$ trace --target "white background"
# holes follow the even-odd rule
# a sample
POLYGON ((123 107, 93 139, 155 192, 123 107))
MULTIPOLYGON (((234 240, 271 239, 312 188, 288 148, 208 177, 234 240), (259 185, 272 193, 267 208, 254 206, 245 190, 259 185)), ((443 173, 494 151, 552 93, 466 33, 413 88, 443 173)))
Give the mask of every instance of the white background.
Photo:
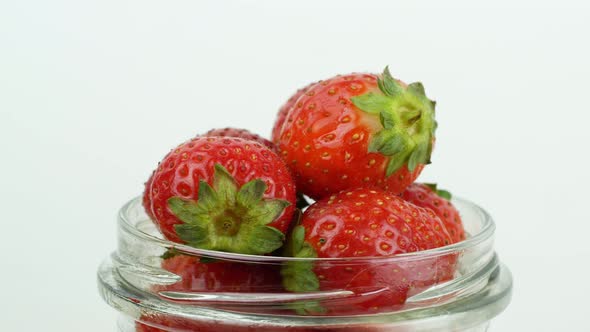
POLYGON ((238 125, 268 136, 277 107, 299 87, 311 81, 353 71, 379 72, 388 63, 394 75, 408 82, 422 80, 430 97, 436 99, 439 128, 433 160, 420 179, 435 182, 486 207, 497 221, 497 251, 515 275, 513 304, 493 322, 494 331, 588 331, 590 252, 589 168, 590 118, 590 9, 585 1, 486 1, 435 1, 399 4, 383 1, 116 1, 1 1, 0 6, 0 140, 1 272, 2 298, 0 302, 2 331, 113 331, 116 313, 97 296, 94 274, 100 261, 115 249, 115 213, 124 202, 142 192, 142 185, 160 158, 177 143, 214 127, 238 125))

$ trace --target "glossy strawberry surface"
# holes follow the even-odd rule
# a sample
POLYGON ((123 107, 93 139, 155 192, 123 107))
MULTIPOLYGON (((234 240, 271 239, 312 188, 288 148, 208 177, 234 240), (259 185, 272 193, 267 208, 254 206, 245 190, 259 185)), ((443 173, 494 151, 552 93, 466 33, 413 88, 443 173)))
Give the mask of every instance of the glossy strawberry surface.
POLYGON ((257 142, 267 147, 272 150, 274 149, 274 145, 272 142, 257 134, 253 133, 246 129, 227 127, 228 128, 213 129, 209 131, 202 135, 203 136, 233 137, 236 137, 257 142))
POLYGON ((272 136, 273 143, 277 143, 283 125, 287 119, 288 113, 295 104, 300 97, 308 91, 311 87, 318 82, 312 83, 300 89, 294 94, 282 105, 277 114, 274 125, 272 131, 272 136))
MULTIPOLYGON (((394 257, 399 254, 409 253, 441 247, 450 243, 451 239, 442 221, 430 210, 419 207, 403 200, 398 196, 376 189, 362 188, 343 192, 318 201, 306 210, 299 226, 294 230, 291 242, 304 242, 297 244, 290 243, 291 254, 296 257, 338 258, 381 257, 394 257), (300 235, 297 228, 305 235, 300 235)), ((407 297, 432 285, 451 279, 454 274, 456 256, 443 256, 433 258, 392 261, 370 261, 318 262, 311 267, 302 263, 292 263, 282 270, 285 287, 292 291, 331 290, 349 290, 354 292, 355 296, 323 305, 323 311, 330 314, 392 311, 404 304, 407 297)))
POLYGON ((282 128, 275 125, 272 139, 278 147, 281 156, 294 173, 299 191, 315 199, 319 199, 345 189, 370 185, 377 186, 394 193, 400 193, 415 180, 429 159, 434 130, 433 105, 423 94, 418 97, 404 84, 388 76, 388 82, 395 82, 400 101, 382 92, 380 86, 381 76, 372 74, 351 74, 332 78, 311 86, 292 104, 282 128), (371 98, 381 98, 384 102, 383 110, 380 114, 371 98), (410 96, 414 104, 406 103, 405 96, 410 96), (389 117, 397 119, 395 124, 389 117))
POLYGON ((455 243, 465 239, 465 232, 460 214, 450 200, 450 193, 445 191, 437 190, 435 185, 420 183, 413 183, 403 192, 401 197, 405 200, 410 202, 418 206, 430 209, 442 220, 451 237, 452 242, 455 243))
POLYGON ((144 207, 164 236, 168 239, 206 249, 263 254, 255 251, 259 243, 250 242, 267 235, 275 237, 274 248, 268 248, 269 252, 279 247, 281 233, 285 233, 291 220, 295 204, 295 187, 290 173, 280 158, 271 150, 259 143, 239 138, 209 137, 197 137, 176 147, 164 158, 147 183, 143 199, 144 207), (243 250, 248 245, 253 251, 243 250), (179 230, 185 235, 180 237, 179 230))
POLYGON ((281 291, 281 284, 278 266, 265 264, 253 264, 216 260, 218 261, 203 262, 197 257, 182 255, 177 255, 166 259, 162 263, 162 268, 181 277, 181 281, 174 284, 158 288, 158 290, 175 291, 216 292, 277 292, 281 291))

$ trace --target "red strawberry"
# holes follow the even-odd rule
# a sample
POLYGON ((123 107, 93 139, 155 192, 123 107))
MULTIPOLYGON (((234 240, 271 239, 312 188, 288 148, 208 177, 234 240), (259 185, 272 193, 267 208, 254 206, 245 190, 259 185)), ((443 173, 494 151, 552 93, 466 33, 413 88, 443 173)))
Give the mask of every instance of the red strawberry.
POLYGON ((198 257, 183 255, 176 255, 166 259, 162 263, 162 268, 175 274, 183 279, 175 284, 158 288, 158 290, 173 291, 218 292, 278 292, 282 290, 279 272, 276 265, 264 264, 253 264, 223 261, 201 262, 198 257))
POLYGON ((465 232, 459 212, 450 201, 451 195, 448 191, 437 189, 436 184, 413 183, 402 194, 403 199, 416 205, 425 208, 431 209, 443 222, 451 237, 453 243, 459 242, 465 239, 465 232))
POLYGON ((238 138, 204 137, 197 137, 182 144, 170 152, 159 165, 149 180, 144 195, 144 205, 149 215, 153 216, 156 224, 167 239, 200 248, 249 254, 265 254, 273 251, 282 245, 285 233, 289 226, 295 204, 295 189, 290 173, 280 158, 273 152, 259 143, 238 138))
POLYGON ((288 112, 288 119, 282 126, 278 134, 273 134, 272 142, 277 142, 282 157, 294 173, 299 190, 310 197, 317 199, 346 189, 369 185, 377 186, 394 193, 400 193, 417 178, 424 165, 429 163, 436 124, 434 118, 434 103, 426 97, 421 83, 405 84, 394 79, 386 68, 382 75, 364 74, 353 74, 335 77, 312 86, 300 97, 288 112))
MULTIPOLYGON (((287 254, 297 257, 338 258, 351 257, 383 257, 440 247, 450 243, 451 239, 442 222, 431 210, 418 207, 390 193, 377 189, 361 188, 342 192, 317 202, 306 210, 299 225, 295 227, 286 248, 287 254)), ((313 263, 305 262, 290 262, 282 268, 283 284, 287 290, 296 292, 324 290, 351 290, 355 296, 322 304, 329 314, 375 312, 392 310, 404 303, 407 297, 428 287, 453 278, 456 259, 450 255, 418 260, 400 260, 396 262, 372 262, 368 260, 355 263, 349 260, 338 262, 313 263)), ((321 309, 317 305, 301 304, 302 311, 315 311, 321 309)))
POLYGON ((288 113, 290 109, 294 106, 296 101, 314 85, 318 83, 316 82, 308 85, 303 88, 299 89, 295 94, 291 96, 285 104, 280 108, 276 118, 274 126, 272 130, 272 135, 273 143, 277 144, 283 124, 287 118, 288 113))
MULTIPOLYGON (((254 293, 271 292, 281 292, 282 288, 278 265, 262 264, 252 264, 224 261, 201 262, 198 257, 178 254, 173 251, 168 251, 162 263, 162 268, 179 276, 183 279, 173 285, 158 287, 155 291, 208 292, 250 292, 254 293)), ((159 315, 144 315, 141 320, 154 326, 136 322, 136 331, 141 332, 186 331, 255 331, 246 328, 231 326, 225 326, 217 322, 199 321, 181 318, 175 318, 159 315)))
POLYGON ((268 140, 260 136, 245 129, 234 128, 226 127, 228 128, 217 129, 213 129, 207 132, 203 136, 208 136, 231 137, 235 137, 242 138, 248 140, 255 141, 267 147, 272 150, 275 148, 274 144, 268 140))

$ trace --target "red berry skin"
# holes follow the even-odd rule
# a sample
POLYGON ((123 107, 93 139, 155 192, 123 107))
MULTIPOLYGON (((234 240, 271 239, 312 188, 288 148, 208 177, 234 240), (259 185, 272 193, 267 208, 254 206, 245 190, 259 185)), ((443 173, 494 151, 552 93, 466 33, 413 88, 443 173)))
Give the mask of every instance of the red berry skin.
POLYGON ((371 92, 378 93, 377 75, 369 74, 351 74, 343 76, 337 76, 312 86, 298 98, 289 111, 287 119, 279 134, 273 134, 273 140, 277 145, 282 157, 293 172, 299 191, 317 200, 346 189, 370 185, 376 186, 394 193, 400 193, 418 177, 424 166, 419 163, 411 173, 405 164, 389 176, 385 176, 389 158, 380 153, 368 151, 369 143, 375 133, 382 129, 378 115, 366 113, 353 104, 350 98, 371 92))
MULTIPOLYGON (((176 255, 162 261, 162 268, 179 276, 183 279, 172 285, 157 287, 155 291, 207 292, 248 292, 257 293, 282 291, 281 279, 279 271, 280 266, 267 264, 252 264, 224 261, 200 262, 200 258, 186 255, 176 255)), ((136 332, 198 331, 255 331, 255 328, 232 326, 218 322, 211 322, 161 316, 156 315, 152 316, 144 315, 140 320, 155 326, 136 322, 136 332)))
POLYGON ((144 194, 142 197, 142 204, 146 213, 151 220, 156 220, 151 208, 151 195, 148 195, 145 191, 149 188, 151 188, 152 181, 153 179, 153 173, 152 172, 152 176, 150 176, 144 185, 144 194))
MULTIPOLYGON (((183 255, 177 255, 162 261, 162 268, 181 277, 181 281, 172 285, 157 287, 154 291, 211 292, 250 292, 254 293, 275 292, 280 292, 284 291, 281 283, 280 266, 269 264, 253 264, 224 261, 200 262, 198 257, 183 255)), ((318 331, 318 329, 306 327, 290 327, 278 328, 257 326, 239 325, 234 322, 202 321, 158 315, 143 315, 135 325, 137 332, 176 332, 180 331, 243 332, 277 332, 281 331, 300 332, 318 331)), ((362 331, 373 331, 373 329, 361 328, 350 329, 346 327, 341 328, 321 329, 321 331, 331 332, 362 331)), ((244 307, 246 311, 255 310, 255 307, 244 307)))
MULTIPOLYGON (((420 251, 439 247, 449 244, 451 239, 441 220, 430 210, 419 207, 403 200, 399 196, 377 189, 362 188, 342 192, 319 201, 312 205, 305 211, 300 224, 305 230, 304 241, 315 251, 315 255, 320 258, 365 257, 380 257, 420 251)), ((326 304, 327 314, 352 314, 389 311, 399 309, 405 302, 408 297, 433 285, 453 278, 457 258, 453 255, 439 257, 410 261, 380 263, 361 262, 356 264, 316 263, 312 271, 319 282, 319 290, 352 290, 356 295, 352 297, 326 304), (362 295, 378 290, 382 291, 374 295, 362 295)), ((297 282, 291 283, 283 274, 285 287, 292 291, 310 291, 310 289, 297 289, 297 282)))
POLYGON ((284 123, 287 119, 288 111, 294 106, 296 101, 304 94, 314 85, 318 82, 314 82, 300 89, 288 99, 286 103, 280 108, 276 118, 275 123, 272 130, 272 136, 271 136, 273 143, 277 144, 280 134, 280 132, 284 123))
POLYGON ((245 129, 226 127, 228 128, 213 129, 200 136, 207 136, 230 137, 236 137, 248 140, 255 141, 267 147, 272 150, 275 150, 275 145, 270 141, 264 138, 257 134, 251 132, 245 129))
POLYGON ((435 191, 427 185, 422 183, 413 183, 403 192, 401 197, 405 200, 418 206, 432 210, 443 222, 451 237, 452 243, 460 242, 465 239, 465 232, 459 212, 450 201, 438 195, 436 191, 435 191))
POLYGON ((278 292, 282 290, 280 275, 278 266, 266 264, 252 264, 224 261, 217 261, 201 263, 198 257, 183 255, 177 255, 162 261, 162 268, 181 277, 182 280, 174 284, 158 288, 158 291, 167 291, 222 292, 252 292, 256 293, 269 292, 278 292))
POLYGON ((277 229, 284 234, 287 230, 295 207, 295 187, 290 173, 284 163, 275 153, 259 143, 238 138, 208 137, 195 137, 172 150, 161 162, 148 181, 144 192, 143 203, 148 215, 152 216, 155 223, 165 238, 175 242, 184 243, 179 237, 173 226, 184 223, 169 209, 168 200, 172 197, 179 197, 184 199, 198 201, 199 181, 212 182, 216 164, 223 166, 231 175, 240 187, 254 179, 259 179, 265 182, 267 187, 263 197, 267 199, 279 199, 287 201, 291 204, 285 208, 282 214, 268 225, 277 229))

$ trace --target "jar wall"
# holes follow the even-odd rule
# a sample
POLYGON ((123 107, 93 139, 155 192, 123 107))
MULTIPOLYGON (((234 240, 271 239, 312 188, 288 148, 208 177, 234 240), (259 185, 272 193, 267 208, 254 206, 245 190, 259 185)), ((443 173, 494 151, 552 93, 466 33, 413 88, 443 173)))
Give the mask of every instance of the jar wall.
POLYGON ((470 235, 465 241, 445 247, 402 255, 374 258, 355 258, 338 260, 310 259, 304 262, 313 266, 317 272, 324 267, 341 266, 345 269, 364 271, 375 274, 388 270, 370 288, 325 289, 311 293, 289 293, 282 289, 279 270, 290 264, 303 262, 293 258, 243 255, 200 250, 167 241, 160 236, 141 208, 140 200, 135 199, 121 209, 119 221, 119 245, 116 251, 103 262, 98 271, 99 291, 107 303, 122 313, 118 328, 125 332, 257 331, 333 331, 370 332, 393 331, 397 332, 444 331, 486 331, 490 321, 508 305, 511 296, 512 278, 508 269, 501 264, 493 249, 494 224, 490 217, 484 210, 465 200, 454 201, 464 217, 466 229, 470 235), (265 278, 245 283, 261 285, 250 289, 243 288, 240 283, 221 290, 201 277, 203 268, 210 278, 214 266, 235 268, 231 274, 246 273, 254 268, 265 278), (363 302, 373 296, 398 296, 400 288, 405 290, 403 302, 392 303, 372 312, 363 306, 363 302), (448 277, 435 279, 428 278, 406 281, 417 270, 448 277), (327 310, 322 313, 296 310, 311 303, 327 310), (184 264, 178 271, 167 265, 176 260, 184 264), (139 320, 147 324, 138 330, 135 320, 139 320), (187 264, 198 269, 187 275, 187 264), (408 272, 397 281, 397 273, 408 272), (456 270, 449 274, 449 266, 456 270), (277 280, 268 277, 276 274, 277 280))
MULTIPOLYGON (((254 328, 241 330, 234 327, 226 327, 218 326, 214 329, 201 331, 228 332, 250 331, 255 332, 259 331, 264 332, 282 332, 289 331, 312 332, 370 332, 406 332, 417 331, 413 329, 402 329, 394 327, 370 327, 362 328, 364 327, 326 328, 317 327, 313 328, 294 328, 292 329, 280 328, 258 329, 254 328)), ((121 315, 118 320, 117 329, 118 332, 190 332, 187 330, 163 327, 164 326, 156 327, 147 325, 143 325, 135 320, 127 316, 121 315)), ((447 332, 485 332, 489 331, 490 323, 489 321, 480 324, 476 326, 462 329, 460 328, 450 330, 447 332)), ((198 331, 202 330, 194 330, 198 331)))

